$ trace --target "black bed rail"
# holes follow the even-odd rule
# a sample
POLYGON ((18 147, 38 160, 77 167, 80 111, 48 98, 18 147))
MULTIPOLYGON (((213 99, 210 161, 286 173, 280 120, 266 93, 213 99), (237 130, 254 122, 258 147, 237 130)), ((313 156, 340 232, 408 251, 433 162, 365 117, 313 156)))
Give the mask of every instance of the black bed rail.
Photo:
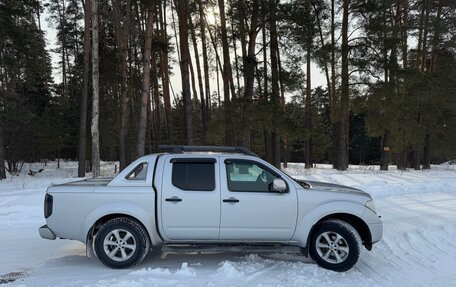
POLYGON ((246 148, 238 146, 233 147, 221 146, 197 146, 177 145, 159 145, 158 148, 160 151, 164 151, 172 153, 196 152, 210 152, 233 153, 239 153, 251 156, 259 157, 254 153, 246 148))

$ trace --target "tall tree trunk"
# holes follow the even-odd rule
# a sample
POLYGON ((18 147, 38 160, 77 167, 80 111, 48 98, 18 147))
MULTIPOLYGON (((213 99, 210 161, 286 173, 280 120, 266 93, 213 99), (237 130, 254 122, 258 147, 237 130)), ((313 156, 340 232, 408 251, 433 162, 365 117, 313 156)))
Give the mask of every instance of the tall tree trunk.
MULTIPOLYGON (((154 121, 154 115, 153 113, 154 111, 151 104, 151 100, 149 96, 149 100, 147 106, 147 120, 146 131, 147 151, 149 154, 153 153, 153 147, 152 140, 157 138, 156 134, 160 132, 158 131, 157 131, 156 127, 153 126, 153 123, 155 123, 158 121, 154 121)), ((154 91, 153 93, 155 97, 155 86, 153 87, 154 91)), ((158 139, 156 143, 159 143, 158 139)))
POLYGON ((415 148, 410 152, 412 152, 413 158, 412 167, 416 170, 420 170, 420 162, 419 153, 417 149, 415 148))
POLYGON ((442 30, 441 26, 442 16, 442 1, 440 0, 438 2, 437 14, 436 17, 434 24, 434 33, 432 41, 431 55, 430 72, 435 72, 436 66, 437 53, 438 45, 439 44, 441 40, 440 41, 442 30))
MULTIPOLYGON (((174 8, 173 10, 171 6, 172 25, 174 33, 174 35, 176 46, 176 50, 178 57, 179 64, 181 62, 180 49, 179 41, 178 40, 176 24, 174 14, 174 8)), ((177 4, 176 0, 173 1, 176 11, 176 13, 180 13, 177 10, 177 4)))
MULTIPOLYGON (((218 0, 219 10, 220 14, 221 30, 222 43, 223 59, 223 64, 222 75, 224 96, 225 112, 225 144, 229 146, 234 145, 234 137, 232 123, 232 119, 230 99, 230 79, 232 78, 232 74, 230 58, 230 53, 228 43, 228 38, 226 25, 225 6, 225 0, 218 0)), ((233 98, 235 93, 232 93, 233 98)))
POLYGON ((83 86, 82 90, 80 108, 79 131, 79 139, 78 162, 78 177, 85 177, 86 165, 86 152, 87 130, 87 113, 89 85, 90 61, 90 56, 91 40, 90 36, 91 26, 91 0, 85 0, 84 13, 84 36, 83 77, 83 86))
POLYGON ((425 7, 425 11, 423 33, 421 55, 421 71, 424 72, 428 70, 428 67, 426 66, 427 54, 428 50, 427 49, 427 44, 429 21, 430 8, 429 5, 428 0, 423 0, 423 4, 425 7))
POLYGON ((186 131, 186 141, 189 146, 193 144, 192 110, 192 105, 189 74, 190 55, 188 38, 189 34, 188 24, 189 10, 189 0, 174 0, 178 16, 179 28, 180 51, 181 57, 180 64, 181 76, 183 95, 185 115, 186 131))
POLYGON ((6 178, 5 163, 5 153, 3 137, 3 130, 0 126, 0 180, 4 179, 6 178))
MULTIPOLYGON (((311 168, 311 133, 312 129, 311 118, 311 58, 312 40, 312 36, 307 35, 306 67, 306 87, 305 110, 305 127, 308 134, 305 141, 305 168, 307 169, 311 168)), ((308 7, 308 11, 309 11, 307 16, 310 18, 310 7, 308 7)), ((310 6, 309 1, 306 1, 307 5, 310 6)))
POLYGON ((225 4, 225 0, 218 0, 220 15, 220 25, 222 37, 223 67, 222 73, 223 87, 223 100, 225 104, 225 143, 229 146, 234 145, 235 140, 234 139, 233 124, 231 110, 232 109, 230 95, 230 90, 233 98, 235 97, 233 74, 231 67, 230 54, 228 43, 228 35, 226 27, 225 4))
POLYGON ((336 57, 335 53, 336 49, 335 32, 336 27, 335 22, 335 11, 336 9, 335 4, 335 0, 331 0, 331 58, 330 62, 331 70, 331 88, 333 99, 333 108, 330 112, 330 118, 332 118, 331 124, 332 136, 332 159, 333 168, 337 168, 339 164, 338 147, 339 128, 338 123, 336 108, 336 104, 338 101, 338 96, 336 92, 336 57))
MULTIPOLYGON (((271 100, 273 108, 273 114, 275 119, 279 115, 280 107, 279 75, 278 60, 278 39, 276 22, 277 16, 277 4, 275 0, 269 0, 269 8, 270 42, 270 52, 272 84, 271 96, 271 100)), ((273 165, 280 169, 280 137, 278 133, 280 127, 275 126, 272 135, 273 164, 273 165)))
POLYGON ((200 21, 201 36, 201 40, 203 57, 204 78, 205 90, 205 104, 206 110, 204 110, 206 120, 207 118, 208 120, 208 111, 210 108, 211 101, 210 96, 210 83, 209 72, 208 53, 207 49, 206 30, 206 24, 204 11, 204 7, 201 1, 202 0, 198 0, 198 5, 200 21))
MULTIPOLYGON (((263 62, 263 88, 262 99, 264 103, 268 103, 268 77, 267 46, 268 46, 267 39, 267 34, 266 36, 267 29, 266 27, 268 19, 268 11, 269 1, 261 1, 262 7, 261 6, 262 13, 262 21, 263 23, 262 28, 263 62)), ((272 164, 273 161, 273 154, 271 146, 271 139, 270 132, 268 128, 263 129, 264 152, 265 154, 264 159, 272 164)), ((258 84, 261 86, 261 83, 258 84)))
MULTIPOLYGON (((335 0, 331 0, 331 26, 330 30, 331 36, 331 53, 329 59, 324 59, 324 68, 327 85, 328 94, 329 100, 329 116, 331 127, 331 139, 332 144, 331 159, 333 165, 333 169, 337 167, 337 130, 338 130, 336 114, 336 103, 335 99, 336 95, 335 86, 335 0), (331 72, 330 76, 328 65, 328 61, 330 66, 331 72)), ((322 23, 320 17, 318 9, 312 4, 314 9, 317 20, 320 43, 322 47, 325 45, 323 35, 322 23)))
MULTIPOLYGON (((407 71, 408 67, 408 31, 409 27, 408 20, 408 0, 399 0, 398 5, 400 13, 399 13, 397 22, 400 27, 401 42, 402 62, 403 70, 407 71)), ((411 153, 413 161, 411 166, 416 170, 420 170, 420 154, 418 150, 418 143, 415 142, 410 145, 412 149, 411 153)), ((420 116, 418 114, 417 119, 418 125, 420 120, 420 116)), ((407 98, 409 97, 406 93, 405 97, 407 98)))
POLYGON ((270 137, 269 130, 265 128, 264 130, 263 128, 263 134, 264 150, 264 154, 263 159, 269 162, 272 162, 272 155, 270 141, 270 137))
MULTIPOLYGON (((243 56, 244 76, 244 93, 243 106, 242 145, 249 149, 251 144, 250 140, 251 118, 252 117, 254 85, 255 77, 255 70, 257 63, 256 59, 255 54, 257 31, 257 26, 259 10, 259 0, 253 0, 252 7, 252 14, 247 52, 247 55, 243 56)), ((243 22, 244 20, 244 13, 241 13, 241 17, 240 21, 243 22)), ((243 51, 245 49, 244 46, 241 41, 243 51)), ((243 4, 243 0, 239 1, 243 4)), ((244 4, 240 9, 243 9, 244 4)))
POLYGON ((166 17, 166 9, 167 1, 163 1, 163 11, 160 4, 160 17, 159 17, 161 29, 161 41, 164 48, 161 50, 160 59, 162 75, 162 84, 166 123, 168 140, 168 144, 173 144, 174 140, 173 121, 171 104, 170 97, 170 87, 169 70, 168 47, 168 41, 166 17))
POLYGON ((424 2, 428 0, 424 0, 422 1, 421 2, 421 8, 420 15, 419 20, 420 18, 418 29, 418 39, 416 52, 415 63, 415 67, 418 69, 420 69, 421 65, 420 61, 421 59, 421 51, 423 38, 422 35, 424 23, 425 15, 425 4, 424 2))
MULTIPOLYGON (((329 100, 330 122, 333 123, 334 121, 334 92, 332 88, 332 85, 329 73, 328 64, 329 60, 325 57, 324 59, 323 57, 324 64, 323 68, 324 68, 325 75, 327 86, 329 100)), ((321 48, 325 46, 325 43, 323 35, 322 23, 320 17, 318 9, 316 8, 314 3, 312 3, 316 18, 318 29, 320 44, 321 48)))
POLYGON ((431 136, 429 132, 430 131, 428 131, 425 136, 424 143, 423 165, 423 169, 430 169, 431 157, 431 136))
POLYGON ((402 10, 402 14, 401 37, 401 41, 403 68, 406 69, 408 68, 408 31, 409 27, 408 18, 408 0, 401 0, 402 10))
POLYGON ((403 151, 398 153, 397 156, 397 161, 396 159, 397 165, 397 169, 400 170, 406 170, 407 162, 407 150, 405 150, 403 151))
POLYGON ((155 7, 155 1, 150 1, 147 10, 147 18, 145 34, 145 40, 143 56, 143 69, 142 90, 140 104, 139 119, 139 123, 137 139, 137 150, 136 152, 138 157, 143 156, 145 151, 145 140, 147 121, 147 112, 150 94, 150 81, 151 59, 151 49, 153 29, 153 24, 155 7))
POLYGON ((221 105, 221 97, 220 86, 219 71, 219 67, 216 63, 216 75, 217 91, 217 100, 218 106, 220 109, 221 105))
POLYGON ((386 129, 383 134, 381 147, 382 147, 380 163, 380 170, 388 170, 389 160, 389 130, 386 129))
POLYGON ((61 30, 62 35, 61 36, 62 41, 61 48, 61 53, 62 71, 62 98, 63 98, 66 103, 67 101, 67 61, 66 50, 67 46, 66 41, 66 29, 64 28, 66 25, 66 21, 65 17, 66 11, 66 5, 65 0, 63 0, 61 6, 59 5, 60 22, 61 30))
MULTIPOLYGON (((152 129, 155 131, 154 135, 154 139, 157 145, 161 144, 162 140, 161 125, 161 120, 160 97, 160 92, 159 88, 158 75, 157 56, 158 52, 154 50, 151 54, 151 70, 152 88, 152 92, 154 107, 154 112, 156 113, 150 115, 148 119, 149 125, 149 130, 152 129), (151 120, 156 119, 153 121, 151 120)), ((153 150, 151 146, 149 146, 149 150, 153 150)), ((150 110, 150 105, 148 105, 148 110, 150 110)), ((153 40, 155 36, 157 35, 153 35, 153 40)), ((158 32, 158 26, 157 29, 158 32)))
MULTIPOLYGON (((382 35, 383 39, 382 48, 383 66, 384 74, 384 82, 386 85, 389 81, 389 69, 390 67, 388 57, 388 49, 389 45, 387 45, 387 34, 389 29, 388 22, 387 11, 385 7, 382 12, 383 20, 383 28, 382 35)), ((380 170, 388 170, 389 166, 390 154, 390 133, 389 128, 385 127, 382 137, 381 147, 380 170)), ((384 117, 387 118, 388 116, 385 111, 384 117)), ((384 0, 381 4, 385 5, 384 0)))
POLYGON ((284 84, 283 73, 280 55, 280 49, 278 49, 277 52, 278 67, 279 75, 279 80, 280 98, 280 105, 282 112, 285 112, 285 89, 284 84))
POLYGON ((346 135, 348 132, 348 126, 346 123, 348 117, 349 109, 349 83, 348 58, 349 54, 348 37, 348 28, 349 24, 348 20, 349 10, 349 0, 344 0, 343 3, 342 30, 341 66, 341 96, 339 116, 339 126, 338 155, 339 159, 338 170, 346 170, 348 167, 348 145, 346 135))
POLYGON ((99 62, 98 49, 99 45, 98 41, 98 22, 97 1, 91 1, 92 13, 92 80, 93 91, 92 102, 92 121, 91 125, 92 141, 92 169, 93 177, 96 177, 100 175, 100 163, 99 140, 99 62))
POLYGON ((278 132, 279 131, 273 131, 272 134, 272 146, 273 162, 274 166, 280 169, 281 168, 280 145, 280 136, 278 132))
POLYGON ((115 0, 113 4, 114 10, 115 33, 117 48, 117 55, 119 64, 119 68, 121 76, 120 87, 120 119, 119 142, 119 165, 120 163, 119 171, 123 170, 127 165, 126 154, 127 121, 128 105, 128 67, 127 63, 128 51, 128 42, 130 21, 131 9, 131 0, 127 0, 126 7, 126 15, 122 22, 121 1, 119 0, 115 0), (123 27, 121 24, 123 22, 123 27))
MULTIPOLYGON (((435 72, 436 68, 437 53, 438 45, 440 42, 440 36, 442 32, 441 30, 442 10, 442 0, 438 0, 438 5, 436 18, 434 24, 434 35, 432 41, 431 55, 430 62, 430 66, 429 73, 435 72)), ((423 165, 423 169, 430 169, 431 157, 431 135, 429 127, 427 127, 425 136, 424 141, 423 165)))
MULTIPOLYGON (((217 63, 221 71, 223 71, 223 66, 221 62, 218 50, 217 39, 217 34, 213 35, 211 29, 209 28, 208 30, 211 42, 212 42, 215 54, 216 60, 216 65, 217 67, 217 63)), ((206 19, 206 23, 207 25, 207 21, 206 19)))
POLYGON ((198 83, 200 98, 201 121, 201 128, 200 137, 201 143, 203 146, 206 142, 207 123, 206 114, 205 110, 206 110, 204 91, 203 84, 202 74, 199 53, 198 45, 195 31, 191 15, 189 17, 189 23, 190 27, 191 35, 194 51, 197 70, 198 83))
POLYGON ((268 100, 268 72, 267 51, 267 33, 266 35, 267 30, 266 26, 267 22, 267 18, 268 2, 264 1, 262 3, 262 16, 263 24, 262 28, 263 60, 263 72, 264 84, 263 99, 266 103, 268 100))
MULTIPOLYGON (((189 60, 189 67, 190 73, 191 85, 193 97, 193 101, 198 102, 198 95, 196 87, 196 83, 194 69, 192 57, 190 55, 189 60)), ((190 14, 189 17, 190 19, 190 14)), ((190 54, 190 51, 189 52, 190 54)))
POLYGON ((232 39, 233 47, 235 63, 236 78, 237 92, 236 91, 237 97, 240 97, 240 93, 241 93, 240 89, 241 89, 240 79, 239 64, 237 48, 237 43, 235 33, 234 22, 233 20, 231 21, 232 39))
POLYGON ((288 152, 289 147, 288 142, 288 135, 284 135, 283 138, 283 168, 287 168, 288 166, 288 158, 289 150, 288 152))

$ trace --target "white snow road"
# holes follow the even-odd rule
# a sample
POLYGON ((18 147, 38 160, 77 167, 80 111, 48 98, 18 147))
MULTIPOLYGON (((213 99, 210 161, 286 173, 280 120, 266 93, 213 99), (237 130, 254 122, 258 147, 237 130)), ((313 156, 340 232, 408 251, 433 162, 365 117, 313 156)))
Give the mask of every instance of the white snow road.
POLYGON ((372 252, 365 250, 355 268, 345 273, 338 273, 322 269, 310 260, 297 254, 286 254, 279 251, 273 254, 258 253, 238 254, 229 253, 209 254, 171 254, 161 259, 159 255, 150 255, 139 266, 126 270, 115 270, 104 267, 95 259, 86 259, 84 245, 75 241, 61 240, 50 241, 39 238, 37 228, 44 223, 42 205, 45 188, 49 183, 70 180, 50 172, 39 177, 23 177, 0 182, 0 285, 11 286, 219 286, 431 286, 456 286, 456 173, 452 171, 410 172, 393 172, 359 171, 353 170, 344 173, 322 170, 314 170, 303 174, 303 178, 316 179, 351 185, 366 190, 373 195, 379 213, 384 221, 384 239, 374 246, 372 252))

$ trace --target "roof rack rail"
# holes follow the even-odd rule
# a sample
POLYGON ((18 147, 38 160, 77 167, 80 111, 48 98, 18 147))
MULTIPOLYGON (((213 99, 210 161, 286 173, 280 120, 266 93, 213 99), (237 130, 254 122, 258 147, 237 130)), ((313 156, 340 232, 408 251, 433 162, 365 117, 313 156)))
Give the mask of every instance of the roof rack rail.
POLYGON ((241 153, 246 155, 258 157, 255 153, 246 148, 238 146, 233 147, 221 146, 198 146, 176 145, 159 145, 158 148, 161 151, 167 151, 171 153, 195 152, 214 152, 237 153, 241 153))

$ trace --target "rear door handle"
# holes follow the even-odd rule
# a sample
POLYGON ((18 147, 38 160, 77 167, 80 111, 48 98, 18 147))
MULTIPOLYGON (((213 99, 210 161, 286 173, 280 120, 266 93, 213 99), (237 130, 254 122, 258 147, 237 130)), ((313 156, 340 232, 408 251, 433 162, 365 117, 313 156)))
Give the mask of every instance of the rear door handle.
POLYGON ((223 202, 232 203, 238 203, 239 201, 239 200, 233 197, 231 197, 227 199, 223 199, 223 202))
POLYGON ((170 202, 181 202, 182 200, 183 199, 176 197, 178 196, 174 196, 170 198, 166 198, 165 201, 170 202))

